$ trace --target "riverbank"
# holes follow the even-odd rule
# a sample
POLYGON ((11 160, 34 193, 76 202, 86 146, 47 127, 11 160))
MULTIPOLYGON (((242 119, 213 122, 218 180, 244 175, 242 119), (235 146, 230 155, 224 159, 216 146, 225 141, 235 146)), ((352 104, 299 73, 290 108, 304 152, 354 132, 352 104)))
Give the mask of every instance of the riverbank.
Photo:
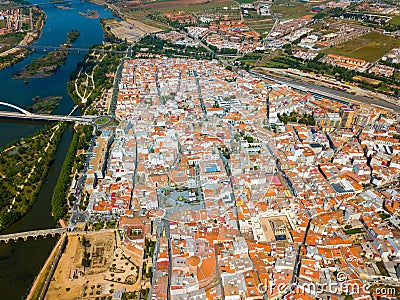
POLYGON ((102 0, 87 0, 87 2, 101 6, 106 8, 110 10, 114 16, 118 18, 123 19, 124 16, 123 15, 117 7, 116 8, 113 4, 106 2, 108 1, 102 0))
MULTIPOLYGON (((0 70, 4 69, 17 63, 21 61, 26 57, 32 53, 32 50, 25 48, 27 46, 33 43, 33 42, 41 37, 42 32, 45 22, 47 16, 41 9, 36 6, 32 8, 32 26, 31 31, 28 31, 22 39, 17 43, 10 43, 10 45, 17 44, 19 45, 11 48, 6 50, 0 53, 0 70)), ((1 37, 4 39, 7 35, 1 37)), ((9 34, 13 35, 14 33, 9 34)))
POLYGON ((114 4, 109 2, 105 0, 87 0, 88 2, 103 6, 111 10, 114 16, 116 16, 123 21, 127 21, 131 22, 133 20, 138 23, 140 27, 145 28, 155 28, 160 31, 167 31, 172 30, 170 26, 157 20, 152 19, 148 18, 148 14, 152 12, 151 10, 141 9, 139 6, 132 9, 128 7, 121 5, 119 7, 117 2, 114 4))
MULTIPOLYGON (((78 65, 76 70, 71 74, 70 79, 67 85, 67 91, 74 102, 82 108, 83 114, 98 114, 101 105, 96 109, 96 105, 102 98, 113 86, 115 74, 121 59, 125 56, 123 53, 108 52, 103 54, 92 52, 90 52, 82 63, 78 65)), ((123 51, 127 50, 128 46, 125 44, 105 44, 107 45, 97 46, 96 49, 123 51)))
MULTIPOLYGON (((25 108, 31 105, 34 97, 39 96, 43 99, 49 96, 61 96, 63 97, 53 114, 68 115, 75 106, 68 94, 65 87, 71 73, 76 69, 76 65, 83 59, 86 51, 73 51, 73 55, 69 55, 67 61, 54 76, 30 80, 27 85, 21 80, 12 80, 12 74, 16 72, 43 54, 40 50, 34 52, 18 64, 6 68, 0 72, 0 82, 3 90, 2 101, 25 108)), ((49 237, 45 239, 39 238, 37 240, 31 239, 6 244, 0 243, 1 270, 0 277, 0 288, 3 299, 20 299, 30 288, 33 282, 54 246, 56 240, 49 237)), ((70 4, 73 10, 61 10, 50 4, 41 6, 47 15, 41 38, 34 42, 38 49, 56 47, 64 42, 67 33, 73 29, 80 30, 81 36, 73 43, 77 48, 84 49, 96 44, 101 44, 104 40, 99 19, 91 19, 80 16, 77 12, 90 9, 98 10, 101 18, 112 18, 110 11, 84 1, 72 0, 70 4)), ((51 214, 51 198, 58 177, 72 138, 72 134, 68 127, 63 135, 54 160, 50 167, 41 189, 33 206, 21 220, 6 228, 3 233, 13 233, 40 229, 53 228, 57 225, 51 214)), ((0 123, 1 138, 0 143, 3 147, 10 143, 32 135, 51 123, 31 121, 20 121, 3 119, 0 123)), ((79 115, 79 109, 74 112, 79 115)))
POLYGON ((39 273, 36 277, 33 283, 28 295, 27 294, 26 300, 34 300, 38 299, 45 284, 46 279, 48 275, 49 274, 53 263, 63 240, 62 236, 57 242, 42 268, 41 269, 39 273))

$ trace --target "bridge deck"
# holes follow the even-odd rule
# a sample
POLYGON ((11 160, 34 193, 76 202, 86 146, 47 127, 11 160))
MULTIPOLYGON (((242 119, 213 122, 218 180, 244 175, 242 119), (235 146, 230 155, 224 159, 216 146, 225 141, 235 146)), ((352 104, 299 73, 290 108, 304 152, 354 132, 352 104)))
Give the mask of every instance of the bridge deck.
POLYGON ((48 121, 65 121, 78 122, 82 122, 93 123, 95 118, 91 118, 86 116, 70 116, 54 115, 50 115, 32 114, 34 113, 28 114, 18 113, 14 112, 4 111, 0 111, 0 117, 10 118, 23 119, 39 120, 48 121))
MULTIPOLYGON (((69 231, 73 228, 71 227, 67 227, 63 228, 53 228, 49 229, 37 230, 22 232, 6 234, 0 235, 0 242, 3 241, 7 242, 10 240, 19 240, 17 239, 22 238, 25 240, 30 237, 35 237, 51 235, 60 234, 68 232, 73 233, 82 233, 87 232, 82 230, 76 231, 69 231)), ((124 229, 121 227, 116 227, 118 228, 113 228, 101 229, 100 232, 105 232, 124 229)))
POLYGON ((41 236, 45 236, 49 234, 55 235, 53 234, 63 233, 67 231, 67 228, 54 228, 52 229, 48 229, 32 231, 14 233, 8 234, 0 235, 0 241, 7 241, 12 239, 16 240, 20 238, 24 238, 41 236))

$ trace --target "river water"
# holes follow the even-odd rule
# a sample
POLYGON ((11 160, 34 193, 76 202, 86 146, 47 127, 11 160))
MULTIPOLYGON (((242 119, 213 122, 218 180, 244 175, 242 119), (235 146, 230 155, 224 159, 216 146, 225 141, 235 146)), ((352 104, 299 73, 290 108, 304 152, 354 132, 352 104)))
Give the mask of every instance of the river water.
MULTIPOLYGON (((24 67, 34 59, 43 55, 43 51, 37 51, 19 63, 0 72, 0 101, 8 102, 24 108, 33 104, 31 99, 38 95, 42 97, 53 96, 62 96, 63 98, 54 114, 68 114, 74 106, 72 99, 68 96, 66 86, 70 73, 75 70, 77 63, 82 60, 85 53, 71 52, 66 62, 56 74, 50 77, 31 79, 26 84, 21 80, 12 80, 12 74, 24 67)), ((55 244, 56 239, 52 238, 44 239, 40 238, 36 240, 30 239, 18 242, 0 243, 0 285, 1 299, 18 300, 23 297, 41 268, 55 244)), ((75 47, 88 48, 94 44, 100 44, 103 40, 103 34, 99 19, 90 19, 78 14, 79 11, 84 12, 88 9, 97 10, 101 18, 112 18, 111 12, 105 8, 89 3, 72 0, 71 5, 71 10, 58 9, 52 4, 43 4, 42 8, 47 16, 45 25, 43 29, 41 38, 34 43, 41 46, 57 46, 65 42, 67 32, 77 28, 81 33, 80 37, 74 43, 75 47)), ((8 233, 39 229, 51 228, 56 225, 51 215, 51 195, 72 137, 71 133, 68 129, 63 136, 56 154, 56 159, 50 169, 45 182, 32 209, 27 213, 25 217, 5 230, 3 233, 8 233)), ((0 148, 11 142, 29 136, 44 127, 45 123, 25 121, 17 121, 0 119, 0 148)), ((5 107, 0 107, 0 110, 9 110, 5 107)))

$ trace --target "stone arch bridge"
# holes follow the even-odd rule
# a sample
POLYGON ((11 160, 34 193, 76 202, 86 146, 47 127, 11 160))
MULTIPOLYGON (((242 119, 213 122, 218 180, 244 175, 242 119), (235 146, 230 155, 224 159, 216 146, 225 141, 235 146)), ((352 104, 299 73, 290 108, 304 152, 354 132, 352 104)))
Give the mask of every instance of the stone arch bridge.
POLYGON ((0 242, 4 242, 7 243, 11 240, 15 241, 16 242, 20 239, 21 239, 25 241, 30 237, 34 237, 32 238, 37 239, 38 237, 42 237, 45 238, 50 235, 50 236, 54 237, 58 234, 62 234, 68 231, 68 228, 55 228, 51 229, 48 229, 32 231, 23 232, 15 233, 0 235, 0 242))

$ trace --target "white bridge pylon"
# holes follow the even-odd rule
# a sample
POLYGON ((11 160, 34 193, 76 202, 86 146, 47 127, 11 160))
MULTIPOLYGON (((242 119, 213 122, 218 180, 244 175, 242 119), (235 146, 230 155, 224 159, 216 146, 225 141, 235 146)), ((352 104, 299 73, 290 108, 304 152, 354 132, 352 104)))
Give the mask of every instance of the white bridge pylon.
POLYGON ((5 102, 1 102, 0 100, 0 105, 2 105, 13 108, 17 110, 26 115, 32 115, 32 113, 24 109, 12 104, 5 102))

